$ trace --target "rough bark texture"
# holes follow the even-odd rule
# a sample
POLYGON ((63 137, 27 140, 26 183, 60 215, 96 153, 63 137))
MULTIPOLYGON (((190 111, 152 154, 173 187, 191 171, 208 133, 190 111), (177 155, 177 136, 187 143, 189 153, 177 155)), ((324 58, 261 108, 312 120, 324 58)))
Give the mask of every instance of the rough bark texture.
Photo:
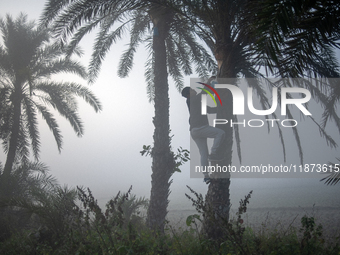
MULTIPOLYGON (((230 199, 230 193, 229 189, 230 185, 230 174, 226 173, 214 173, 210 184, 209 185, 207 194, 205 199, 208 212, 204 214, 203 231, 207 238, 217 241, 221 241, 224 237, 223 228, 225 228, 225 223, 229 221, 230 199)), ((232 51, 228 50, 228 48, 216 46, 215 56, 218 63, 219 71, 218 77, 219 79, 219 83, 226 84, 235 84, 236 80, 237 79, 229 77, 237 77, 233 70, 234 69, 232 51)), ((217 125, 217 127, 225 131, 225 139, 219 150, 222 150, 225 157, 223 161, 217 163, 221 166, 232 166, 232 160, 233 134, 233 128, 227 124, 222 125, 217 125)), ((218 92, 221 97, 222 105, 218 105, 218 109, 216 117, 218 119, 227 119, 229 122, 233 117, 233 100, 232 95, 229 90, 223 89, 219 89, 218 92)))
POLYGON ((168 87, 166 57, 166 50, 165 39, 168 29, 166 16, 161 16, 157 15, 157 18, 152 17, 155 27, 157 30, 153 38, 153 42, 155 61, 155 76, 154 80, 155 88, 155 96, 154 100, 155 114, 153 121, 155 127, 154 134, 154 145, 152 153, 153 162, 152 163, 151 188, 150 201, 147 218, 147 222, 150 228, 161 233, 164 232, 164 227, 168 204, 169 189, 171 182, 170 178, 174 170, 174 158, 170 148, 169 125, 169 106, 168 87))
POLYGON ((11 135, 9 144, 9 148, 3 173, 4 179, 8 179, 12 169, 15 159, 16 152, 18 144, 19 134, 20 125, 21 109, 21 88, 17 86, 13 95, 13 99, 12 100, 14 109, 13 114, 13 122, 11 126, 11 135))
MULTIPOLYGON (((225 173, 214 173, 210 184, 205 198, 208 211, 204 216, 203 230, 207 237, 217 241, 223 238, 223 223, 229 220, 230 201, 229 197, 230 175, 225 173)), ((229 125, 220 125, 216 127, 223 129, 226 135, 223 143, 219 150, 224 150, 225 159, 217 164, 220 166, 227 166, 231 165, 232 159, 233 130, 229 125)), ((232 99, 231 94, 224 90, 218 92, 220 95, 223 103, 223 107, 218 109, 217 116, 218 119, 226 119, 230 120, 232 117, 232 99)))
POLYGON ((21 107, 21 87, 17 88, 12 96, 13 110, 13 119, 11 125, 11 131, 9 143, 9 147, 5 164, 4 168, 0 181, 1 190, 0 195, 1 199, 7 199, 12 194, 10 194, 12 183, 11 173, 15 161, 18 145, 19 135, 20 129, 21 107))

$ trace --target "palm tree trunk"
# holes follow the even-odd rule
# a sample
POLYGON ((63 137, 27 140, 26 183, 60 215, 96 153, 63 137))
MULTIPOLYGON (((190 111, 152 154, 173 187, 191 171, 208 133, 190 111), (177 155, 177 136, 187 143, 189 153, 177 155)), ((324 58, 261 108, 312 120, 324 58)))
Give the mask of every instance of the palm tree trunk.
POLYGON ((11 128, 11 135, 10 139, 8 152, 5 165, 3 174, 4 178, 5 179, 6 179, 10 176, 15 159, 16 151, 18 146, 19 132, 20 128, 21 106, 21 88, 17 88, 14 93, 13 96, 13 122, 11 128))
POLYGON ((20 128, 21 108, 21 88, 19 89, 17 88, 14 93, 12 101, 14 109, 13 110, 13 122, 11 126, 11 135, 9 143, 9 147, 3 173, 0 179, 0 184, 1 188, 0 195, 1 199, 6 199, 10 198, 12 189, 10 187, 12 186, 11 181, 11 174, 18 146, 20 128))
MULTIPOLYGON (((206 204, 209 209, 204 220, 203 227, 204 231, 208 238, 218 241, 224 236, 223 230, 226 226, 226 223, 229 219, 230 200, 229 198, 230 194, 229 190, 230 182, 230 174, 224 173, 214 173, 206 195, 206 204)), ((221 166, 228 166, 232 164, 233 130, 230 125, 224 124, 216 127, 223 129, 225 133, 225 139, 219 149, 224 151, 225 159, 221 162, 217 162, 221 166)), ((229 120, 232 119, 232 99, 231 94, 224 89, 219 91, 218 92, 223 103, 223 107, 218 108, 217 119, 225 119, 229 120)))
MULTIPOLYGON (((225 229, 229 220, 230 200, 230 173, 214 173, 205 198, 208 211, 204 216, 203 231, 207 238, 217 241, 221 241, 225 235, 225 229)), ((233 134, 233 128, 229 125, 231 119, 233 119, 233 100, 232 95, 229 90, 221 89, 218 92, 224 105, 218 105, 217 115, 216 119, 225 119, 229 121, 229 124, 218 125, 216 126, 225 131, 225 139, 219 149, 223 151, 224 160, 218 164, 221 166, 232 166, 232 160, 233 134)), ((236 75, 233 71, 233 67, 232 63, 228 63, 224 57, 226 55, 223 51, 220 55, 221 59, 216 56, 219 66, 219 73, 218 78, 220 78, 222 83, 226 83, 221 78, 230 77, 236 77, 236 75)), ((229 78, 227 83, 232 84, 237 80, 234 78, 230 79, 229 78)))
POLYGON ((167 72, 166 57, 166 52, 165 37, 167 32, 164 20, 159 19, 157 22, 154 22, 155 28, 158 32, 154 34, 153 41, 153 46, 155 61, 155 68, 154 72, 155 76, 154 80, 155 90, 154 104, 155 110, 155 116, 153 120, 155 128, 153 137, 154 141, 154 145, 152 153, 153 162, 152 163, 151 188, 150 202, 148 211, 147 220, 148 226, 155 231, 164 232, 165 219, 167 214, 168 198, 170 192, 169 188, 172 181, 169 180, 174 170, 174 158, 170 148, 169 125, 169 105, 167 72))

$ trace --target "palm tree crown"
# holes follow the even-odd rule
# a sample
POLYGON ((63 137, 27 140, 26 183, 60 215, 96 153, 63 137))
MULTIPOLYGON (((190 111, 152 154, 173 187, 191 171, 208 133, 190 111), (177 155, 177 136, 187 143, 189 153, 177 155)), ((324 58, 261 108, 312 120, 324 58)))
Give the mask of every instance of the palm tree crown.
POLYGON ((169 75, 174 79, 176 86, 179 90, 183 87, 183 75, 188 75, 193 73, 193 63, 196 67, 195 71, 202 77, 206 77, 209 73, 217 71, 215 62, 205 48, 197 43, 193 28, 182 15, 177 14, 171 9, 166 7, 166 2, 162 1, 119 1, 115 0, 107 1, 80 1, 74 0, 55 3, 54 1, 49 1, 46 6, 42 21, 46 25, 53 21, 53 28, 56 37, 65 43, 71 38, 67 52, 71 53, 86 34, 90 33, 96 28, 100 28, 94 43, 92 56, 89 67, 89 78, 90 82, 94 82, 98 75, 103 60, 113 44, 123 37, 125 32, 129 30, 130 38, 130 42, 127 49, 122 55, 119 66, 118 76, 123 78, 128 76, 129 72, 133 66, 134 54, 141 43, 145 44, 147 49, 150 53, 150 57, 146 63, 145 75, 148 88, 149 99, 153 99, 154 57, 152 36, 164 36, 167 51, 166 60, 169 75), (160 20, 165 20, 163 27, 159 27, 161 23, 160 20), (166 25, 167 33, 163 33, 166 25))
POLYGON ((87 77, 86 69, 79 63, 64 55, 61 45, 49 43, 50 33, 48 29, 37 27, 34 22, 28 22, 26 16, 22 14, 14 21, 9 15, 0 21, 0 27, 4 44, 0 45, 0 89, 1 107, 0 115, 4 117, 6 121, 0 123, 1 138, 3 142, 4 149, 7 154, 7 159, 4 169, 4 173, 10 174, 15 159, 27 164, 31 147, 35 159, 38 160, 39 156, 40 143, 38 125, 38 112, 43 117, 53 134, 59 151, 62 147, 62 135, 56 120, 50 109, 54 109, 69 121, 78 136, 83 134, 83 125, 78 114, 76 97, 80 96, 97 111, 101 110, 101 104, 91 91, 79 84, 72 82, 57 82, 51 81, 51 75, 63 73, 73 73, 83 78, 87 77))

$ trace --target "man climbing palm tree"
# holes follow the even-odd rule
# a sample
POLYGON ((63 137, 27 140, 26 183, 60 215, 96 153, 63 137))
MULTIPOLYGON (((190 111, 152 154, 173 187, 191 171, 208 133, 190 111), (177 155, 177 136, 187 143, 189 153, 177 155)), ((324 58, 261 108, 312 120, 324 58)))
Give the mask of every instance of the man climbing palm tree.
MULTIPOLYGON (((186 98, 187 105, 190 113, 190 131, 191 135, 197 146, 199 150, 200 156, 200 160, 202 168, 205 169, 204 174, 204 181, 208 184, 210 183, 210 179, 209 174, 207 170, 209 165, 209 160, 213 161, 217 161, 222 159, 222 155, 218 154, 218 149, 225 137, 225 132, 221 129, 210 126, 207 115, 203 115, 201 112, 201 95, 207 92, 203 89, 202 92, 198 93, 193 89, 189 87, 185 87, 182 91, 182 96, 186 98), (207 144, 207 138, 214 138, 214 142, 211 151, 210 156, 207 144)), ((212 114, 217 112, 217 108, 207 106, 207 112, 212 114)), ((208 81, 209 84, 215 77, 213 76, 208 81)))

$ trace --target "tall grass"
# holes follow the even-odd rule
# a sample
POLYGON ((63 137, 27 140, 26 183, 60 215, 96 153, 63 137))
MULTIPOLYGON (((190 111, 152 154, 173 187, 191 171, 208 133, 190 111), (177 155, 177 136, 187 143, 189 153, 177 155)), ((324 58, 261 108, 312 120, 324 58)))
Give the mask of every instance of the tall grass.
POLYGON ((340 254, 339 237, 333 243, 329 243, 324 240, 322 226, 317 224, 314 218, 306 216, 301 218, 301 227, 297 229, 291 226, 284 230, 255 231, 244 223, 243 218, 252 193, 250 193, 241 201, 236 216, 227 221, 219 218, 219 222, 223 222, 223 234, 219 242, 207 239, 201 229, 201 217, 210 213, 204 202, 203 197, 191 190, 195 197, 191 199, 199 212, 188 217, 184 228, 174 228, 167 222, 165 234, 161 234, 150 231, 146 226, 142 211, 146 209, 148 200, 131 195, 131 187, 126 193, 118 194, 107 202, 105 209, 100 208, 90 189, 79 188, 75 190, 67 189, 51 189, 51 194, 39 203, 27 205, 23 203, 17 206, 17 210, 24 209, 31 212, 30 219, 25 227, 12 229, 11 235, 0 243, 0 254, 155 254, 257 254, 261 255, 314 254, 340 254))

